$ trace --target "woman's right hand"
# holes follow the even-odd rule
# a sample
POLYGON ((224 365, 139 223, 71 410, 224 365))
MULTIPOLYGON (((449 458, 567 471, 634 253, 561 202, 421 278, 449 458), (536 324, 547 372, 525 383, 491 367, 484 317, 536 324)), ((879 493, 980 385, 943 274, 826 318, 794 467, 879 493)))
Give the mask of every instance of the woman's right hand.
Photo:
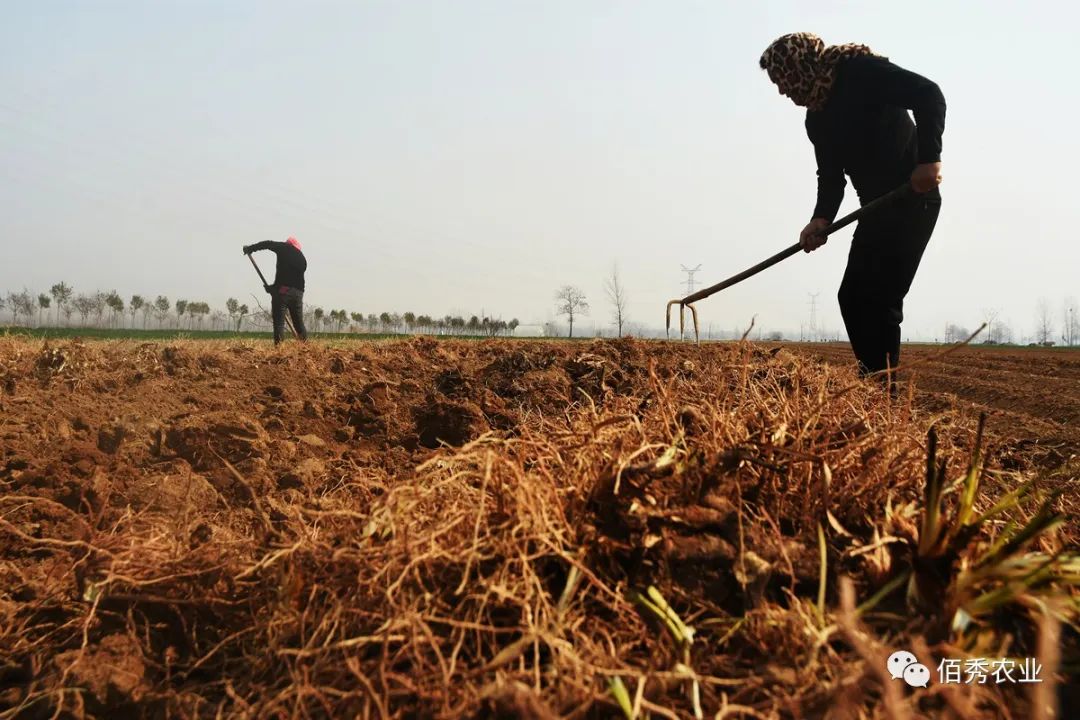
POLYGON ((827 243, 827 237, 820 233, 830 224, 829 221, 823 218, 814 218, 807 224, 801 232, 799 238, 799 242, 804 252, 808 253, 827 243))

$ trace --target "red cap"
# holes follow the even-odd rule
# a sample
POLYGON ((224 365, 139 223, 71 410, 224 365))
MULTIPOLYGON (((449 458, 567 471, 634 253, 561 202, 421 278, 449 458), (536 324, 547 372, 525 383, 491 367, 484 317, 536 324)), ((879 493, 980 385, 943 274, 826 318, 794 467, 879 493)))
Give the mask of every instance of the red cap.
POLYGON ((297 240, 295 237, 289 237, 286 242, 298 250, 302 250, 301 244, 297 240))

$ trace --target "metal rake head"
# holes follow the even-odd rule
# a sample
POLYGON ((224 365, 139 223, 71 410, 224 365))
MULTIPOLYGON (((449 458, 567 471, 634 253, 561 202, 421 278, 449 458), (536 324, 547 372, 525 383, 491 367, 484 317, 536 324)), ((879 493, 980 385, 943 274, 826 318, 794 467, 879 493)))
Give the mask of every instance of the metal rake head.
POLYGON ((670 337, 671 313, 672 305, 679 304, 679 336, 680 340, 684 339, 685 317, 685 309, 689 308, 692 316, 694 329, 695 343, 699 343, 699 326, 697 313, 696 309, 692 303, 686 303, 684 297, 668 301, 666 313, 666 334, 669 339, 670 337))

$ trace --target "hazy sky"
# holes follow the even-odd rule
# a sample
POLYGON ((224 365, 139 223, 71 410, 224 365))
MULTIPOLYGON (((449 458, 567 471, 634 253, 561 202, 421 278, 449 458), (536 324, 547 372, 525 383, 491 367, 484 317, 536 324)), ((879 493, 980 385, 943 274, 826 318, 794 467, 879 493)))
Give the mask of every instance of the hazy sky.
MULTIPOLYGON (((1080 295, 1080 212, 1076 197, 1080 147, 1076 44, 1080 7, 1070 2, 736 2, 672 0, 470 0, 367 2, 50 1, 6 2, 0 33, 0 290, 42 290, 63 279, 80 291, 107 290, 201 300, 222 308, 227 297, 265 296, 240 247, 259 240, 299 237, 309 260, 307 304, 352 311, 481 314, 532 323, 555 319, 553 294, 563 283, 580 286, 593 307, 583 329, 611 320, 602 282, 616 262, 628 295, 630 321, 662 328, 666 301, 686 294, 684 266, 698 266, 697 289, 719 282, 795 242, 814 205, 815 165, 801 110, 779 95, 756 62, 769 41, 788 31, 815 31, 828 43, 860 42, 940 84, 948 104, 943 154, 943 212, 906 304, 905 337, 941 338, 946 321, 977 327, 982 309, 996 306, 1019 334, 1032 334, 1039 297, 1049 300, 1059 329, 1064 299, 1080 295)), ((801 254, 698 304, 703 326, 727 330, 750 322, 795 332, 809 320, 810 293, 817 293, 818 325, 842 328, 836 297, 852 231, 847 228, 812 255, 801 254)), ((858 206, 850 184, 841 213, 858 206)), ((255 256, 268 272, 274 256, 255 256)))

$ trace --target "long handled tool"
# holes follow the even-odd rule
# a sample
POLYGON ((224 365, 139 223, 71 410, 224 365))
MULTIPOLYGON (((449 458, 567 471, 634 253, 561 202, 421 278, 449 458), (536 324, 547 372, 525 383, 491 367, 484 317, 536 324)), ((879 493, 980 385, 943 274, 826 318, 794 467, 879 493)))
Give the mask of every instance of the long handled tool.
MULTIPOLYGON (((251 254, 249 253, 247 256, 258 274, 265 288, 268 284, 266 280, 251 254)), ((289 328, 293 332, 294 337, 299 338, 299 336, 292 323, 291 319, 287 310, 284 310, 284 319, 289 328)))
MULTIPOLYGON (((723 281, 682 298, 669 301, 667 305, 666 322, 666 332, 670 335, 671 309, 674 304, 680 305, 679 318, 680 340, 684 332, 684 309, 690 308, 694 326, 695 342, 699 342, 699 328, 697 311, 693 303, 738 283, 797 253, 802 248, 799 242, 756 265, 723 281)), ((823 236, 827 236, 888 204, 907 196, 913 192, 910 183, 905 184, 870 202, 849 214, 825 227, 819 234, 823 236)))

